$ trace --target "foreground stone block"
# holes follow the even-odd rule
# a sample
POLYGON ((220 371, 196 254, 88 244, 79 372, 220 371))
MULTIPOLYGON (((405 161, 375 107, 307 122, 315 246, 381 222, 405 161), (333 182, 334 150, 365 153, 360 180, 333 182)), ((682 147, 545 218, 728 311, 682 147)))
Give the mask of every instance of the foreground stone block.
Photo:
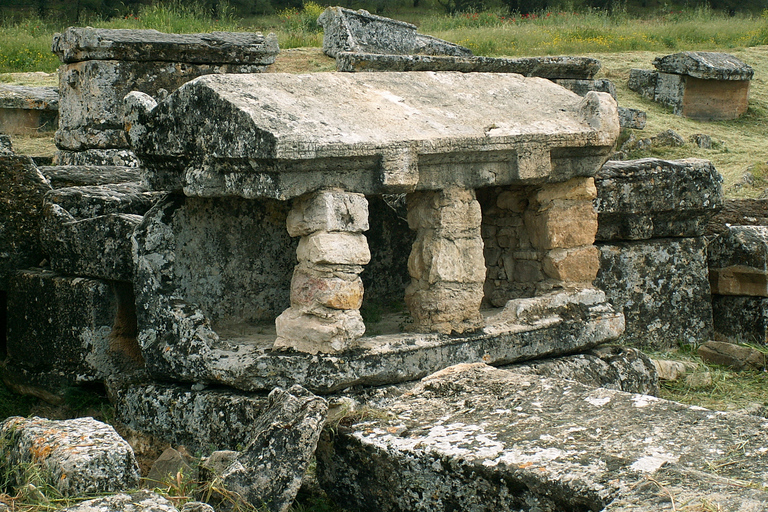
POLYGON ((721 295, 735 295, 768 297, 768 226, 728 226, 726 232, 713 240, 708 249, 710 280, 713 294, 721 295))
POLYGON ((0 290, 8 290, 8 280, 12 271, 39 265, 44 257, 38 236, 44 196, 51 188, 48 181, 29 157, 9 155, 0 157, 0 231, 0 290))
POLYGON ((58 121, 58 103, 59 97, 57 89, 53 87, 34 87, 9 85, 1 84, 0 89, 0 132, 8 134, 25 134, 52 131, 56 129, 58 121))
POLYGON ((257 508, 264 507, 270 511, 285 512, 292 504, 301 486, 302 478, 314 453, 326 419, 327 405, 324 399, 313 395, 299 386, 294 386, 287 390, 275 389, 269 394, 267 408, 252 426, 252 437, 250 443, 220 475, 221 481, 228 490, 235 492, 248 503, 257 508))
POLYGON ((119 436, 111 426, 89 418, 60 421, 54 421, 36 417, 29 418, 13 417, 6 420, 0 427, 0 445, 5 450, 0 462, 16 479, 14 485, 24 485, 23 465, 31 463, 40 467, 43 477, 64 496, 73 496, 120 491, 139 487, 139 468, 130 445, 119 436))
POLYGON ((101 512, 107 510, 113 512, 174 512, 178 510, 172 502, 160 495, 146 490, 142 490, 129 493, 120 493, 109 496, 94 499, 81 502, 76 505, 62 509, 62 511, 71 512, 101 512))
POLYGON ((509 74, 318 73, 303 75, 274 73, 255 76, 242 75, 206 76, 187 84, 158 105, 135 93, 129 98, 135 109, 129 135, 133 146, 148 169, 147 178, 154 189, 183 191, 187 195, 290 199, 328 186, 330 172, 335 186, 352 193, 373 194, 442 189, 449 185, 472 189, 495 185, 566 181, 575 176, 591 176, 609 154, 619 131, 615 102, 608 94, 591 92, 583 99, 548 81, 509 74), (207 122, 233 109, 243 115, 227 117, 229 123, 207 122), (348 104, 336 108, 338 96, 348 97, 348 104), (324 106, 313 113, 302 102, 324 106), (228 133, 241 133, 236 141, 224 133, 224 124, 228 133), (200 97, 210 98, 203 106, 196 106, 200 97), (277 109, 280 115, 267 114, 268 109, 277 109), (582 147, 593 147, 586 157, 582 147), (506 90, 504 96, 488 92, 506 90), (375 130, 368 122, 375 118, 375 130), (284 90, 296 91, 286 97, 284 90))
POLYGON ((634 69, 630 71, 629 88, 648 98, 673 108, 675 114, 699 120, 720 120, 737 118, 747 111, 748 104, 749 82, 754 74, 752 68, 731 55, 722 53, 700 52, 684 52, 656 58, 653 63, 659 72, 634 69))
POLYGON ((751 343, 761 345, 768 345, 768 298, 752 296, 712 295, 712 302, 714 323, 713 327, 715 338, 733 343, 751 343))
POLYGON ((594 177, 598 195, 595 203, 598 214, 598 224, 597 239, 602 241, 621 240, 637 240, 667 237, 690 237, 703 235, 708 219, 722 207, 723 202, 722 177, 709 161, 694 159, 671 161, 651 158, 624 162, 608 161, 594 177))
POLYGON ((335 434, 322 437, 318 450, 318 477, 322 486, 339 505, 352 509, 433 511, 446 509, 488 511, 549 510, 621 510, 652 511, 669 508, 671 495, 679 510, 705 502, 726 511, 761 510, 768 506, 768 494, 762 488, 767 456, 762 434, 764 419, 709 411, 647 396, 584 386, 574 382, 525 375, 477 364, 452 367, 429 377, 407 393, 391 401, 380 416, 374 412, 340 427, 335 434), (731 456, 730 447, 744 443, 744 450, 731 456), (713 458, 728 464, 711 470, 713 458), (681 438, 694 438, 707 442, 681 443, 681 438))
POLYGON ((633 346, 650 347, 658 350, 673 348, 680 344, 696 344, 711 339, 713 326, 711 297, 706 260, 706 242, 701 238, 679 238, 608 244, 599 244, 601 262, 595 285, 604 290, 609 301, 626 316, 626 329, 622 341, 633 346))
POLYGON ((318 23, 324 28, 323 51, 327 56, 336 57, 341 52, 358 52, 378 54, 398 54, 402 55, 413 54, 469 56, 473 53, 467 48, 429 36, 418 34, 415 25, 371 14, 364 10, 355 11, 338 6, 327 8, 318 19, 318 23))

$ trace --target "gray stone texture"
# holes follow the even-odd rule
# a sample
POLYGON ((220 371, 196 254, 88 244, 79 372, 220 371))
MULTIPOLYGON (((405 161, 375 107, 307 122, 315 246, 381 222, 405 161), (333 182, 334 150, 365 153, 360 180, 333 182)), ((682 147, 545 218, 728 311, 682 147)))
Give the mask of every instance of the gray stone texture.
POLYGON ((6 134, 0 133, 0 156, 10 156, 14 154, 12 143, 10 136, 6 134))
POLYGON ((237 450, 247 445, 253 433, 252 426, 267 406, 266 397, 229 390, 206 389, 195 391, 189 385, 134 381, 117 378, 107 380, 107 388, 118 420, 132 429, 152 435, 174 446, 184 445, 193 452, 210 450, 211 446, 218 450, 237 450))
POLYGON ((708 250, 708 259, 711 285, 713 294, 724 295, 751 296, 768 297, 768 226, 728 226, 727 231, 714 239, 710 244, 708 250))
POLYGON ((728 367, 737 371, 747 370, 756 371, 765 371, 767 361, 764 353, 754 348, 721 341, 709 341, 698 347, 697 353, 705 363, 728 367))
POLYGON ((707 220, 723 205, 722 178, 710 162, 696 159, 669 161, 650 158, 631 161, 608 161, 594 177, 598 195, 595 204, 598 214, 598 230, 596 238, 601 241, 624 240, 637 240, 666 237, 690 237, 703 235, 707 220))
POLYGON ((544 359, 531 361, 521 365, 503 367, 518 374, 530 374, 546 377, 576 381, 587 386, 613 389, 630 393, 638 393, 656 396, 659 392, 659 378, 654 364, 642 351, 633 348, 608 345, 592 349, 580 354, 553 359, 544 359))
POLYGON ((601 67, 601 63, 594 58, 570 56, 551 56, 508 58, 497 58, 478 56, 416 55, 395 55, 355 52, 341 52, 336 55, 336 69, 341 72, 384 72, 443 71, 501 73, 517 73, 525 76, 546 78, 561 82, 572 83, 586 94, 590 90, 611 93, 610 86, 591 80, 601 67))
POLYGON ((415 25, 371 14, 364 10, 355 11, 338 6, 327 8, 318 19, 318 23, 324 28, 323 49, 325 54, 335 58, 341 52, 360 52, 364 53, 405 55, 412 54, 466 56, 473 55, 470 49, 429 36, 418 34, 415 25))
POLYGON ((141 163, 132 151, 124 149, 102 149, 92 148, 79 151, 71 151, 59 149, 55 154, 53 158, 53 165, 62 166, 122 166, 136 168, 140 167, 141 163))
POLYGON ((768 199, 742 199, 728 198, 724 200, 722 209, 715 215, 710 220, 707 225, 706 235, 712 237, 718 235, 727 234, 731 226, 746 226, 750 225, 763 226, 768 226, 768 199))
POLYGON ((626 317, 626 329, 621 342, 632 346, 662 350, 676 347, 680 344, 696 344, 711 339, 713 326, 711 295, 707 269, 706 242, 703 238, 669 238, 632 242, 617 242, 597 244, 600 251, 600 266, 595 285, 604 290, 609 302, 626 317))
POLYGON ((150 488, 159 488, 166 487, 178 481, 179 472, 183 477, 190 478, 196 473, 190 464, 194 464, 195 460, 183 447, 180 451, 171 447, 165 450, 152 464, 149 471, 143 479, 144 486, 150 488))
POLYGON ((50 271, 33 269, 14 273, 10 279, 8 293, 7 350, 9 364, 27 371, 49 376, 52 384, 63 381, 71 384, 101 380, 126 364, 140 362, 141 356, 138 352, 135 337, 135 319, 133 315, 133 298, 130 285, 76 277, 65 277, 50 271))
POLYGON ((630 128, 632 129, 641 130, 645 128, 647 120, 646 112, 631 108, 623 107, 618 107, 618 111, 620 119, 620 126, 623 128, 630 128))
POLYGON ((288 199, 332 184, 347 191, 368 194, 393 193, 442 188, 448 184, 469 188, 517 183, 562 182, 574 176, 591 176, 609 155, 620 130, 615 102, 608 94, 590 92, 584 99, 546 80, 509 74, 471 73, 317 73, 302 75, 276 73, 260 75, 222 75, 202 77, 183 86, 151 110, 151 103, 131 99, 138 111, 128 133, 135 150, 148 169, 147 179, 153 189, 184 191, 187 196, 236 196, 288 199), (341 96, 347 98, 343 105, 336 100, 341 96))
POLYGON ((655 511, 669 508, 672 495, 678 511, 705 503, 724 511, 763 511, 768 505, 768 494, 764 490, 766 455, 763 418, 714 412, 642 395, 585 386, 575 382, 524 375, 477 364, 449 368, 428 378, 380 411, 373 409, 367 414, 348 418, 333 434, 322 437, 317 453, 319 481, 336 503, 349 509, 395 511, 472 510, 476 511, 607 510, 655 511))
MULTIPOLYGON (((588 79, 581 79, 559 78, 556 77, 552 80, 559 85, 583 97, 590 91, 603 92, 610 94, 618 102, 615 85, 609 79, 598 79, 594 80, 588 79)), ((567 57, 558 57, 564 61, 567 57)), ((575 57, 569 57, 572 59, 578 59, 575 57)))
POLYGON ((56 489, 64 496, 79 496, 90 494, 121 491, 139 487, 139 468, 130 445, 119 436, 111 426, 90 418, 56 421, 35 417, 28 418, 10 417, 0 427, 0 446, 5 452, 0 459, 2 465, 7 465, 4 469, 15 478, 13 485, 25 485, 23 470, 25 463, 38 466, 45 481, 56 489))
POLYGON ((750 343, 760 345, 768 345, 768 298, 751 296, 713 295, 712 302, 714 323, 713 327, 715 338, 735 343, 750 343))
POLYGON ((133 167, 119 166, 68 165, 44 166, 39 167, 40 172, 47 178, 53 189, 58 189, 68 187, 105 185, 121 183, 130 183, 139 182, 141 177, 139 170, 133 167))
POLYGON ((9 275, 15 270, 39 265, 44 258, 38 235, 39 225, 43 208, 43 197, 51 188, 48 181, 29 157, 10 155, 0 157, 0 221, 0 290, 7 291, 9 275))
POLYGON ((235 492, 254 507, 277 512, 286 512, 293 502, 301 486, 302 478, 314 453, 326 420, 327 406, 325 400, 310 393, 298 385, 286 390, 278 388, 269 393, 267 406, 262 415, 251 425, 252 437, 249 443, 236 459, 220 476, 222 484, 229 490, 235 492))
POLYGON ((687 51, 653 59, 653 64, 659 72, 691 76, 696 78, 712 80, 751 80, 754 73, 752 68, 734 56, 724 53, 687 51))
POLYGON ((58 90, 53 87, 35 87, 0 84, 0 132, 11 134, 28 134, 38 132, 46 132, 55 130, 58 122, 58 90))
POLYGON ((69 512, 177 512, 177 509, 173 502, 156 493, 145 490, 142 490, 129 493, 120 493, 84 501, 60 510, 69 512))

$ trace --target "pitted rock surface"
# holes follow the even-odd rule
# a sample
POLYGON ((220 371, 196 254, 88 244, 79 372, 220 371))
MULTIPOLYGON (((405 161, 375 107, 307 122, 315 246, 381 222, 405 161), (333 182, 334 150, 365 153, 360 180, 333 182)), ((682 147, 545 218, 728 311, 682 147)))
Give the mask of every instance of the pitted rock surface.
MULTIPOLYGON (((9 464, 11 468, 19 468, 22 464, 30 463, 39 465, 49 480, 48 482, 65 496, 71 496, 120 491, 137 488, 139 483, 139 468, 130 445, 118 435, 111 426, 90 418, 56 421, 35 417, 30 418, 10 417, 0 427, 0 435, 4 452, 1 464, 9 464)), ((17 475, 16 485, 24 485, 23 475, 17 475)))
POLYGON ((713 293, 720 295, 737 295, 768 297, 768 226, 728 226, 726 232, 715 238, 710 244, 708 250, 708 260, 713 293))
POLYGON ((138 169, 134 167, 105 165, 100 166, 92 165, 68 165, 44 166, 39 167, 40 172, 50 181, 52 187, 56 189, 68 187, 108 185, 109 184, 139 182, 141 177, 138 169))
POLYGON ((59 98, 58 89, 54 87, 40 87, 20 86, 0 84, 0 109, 48 110, 58 111, 58 102, 59 98))
POLYGON ((429 377, 380 412, 375 410, 350 420, 334 434, 322 437, 318 450, 318 478, 337 504, 354 509, 392 511, 470 510, 474 511, 637 510, 650 511, 671 509, 668 496, 673 495, 678 510, 707 501, 725 511, 762 510, 768 505, 768 493, 764 489, 768 451, 762 432, 767 423, 761 418, 715 412, 642 395, 585 386, 574 382, 525 375, 477 364, 449 368, 429 377))
POLYGON ((109 496, 88 500, 61 510, 68 512, 175 512, 178 510, 173 503, 159 494, 144 490, 128 493, 120 493, 109 496))
POLYGON ((691 76, 697 78, 712 80, 751 80, 755 71, 751 67, 732 55, 724 53, 687 51, 655 58, 653 64, 659 72, 691 76))

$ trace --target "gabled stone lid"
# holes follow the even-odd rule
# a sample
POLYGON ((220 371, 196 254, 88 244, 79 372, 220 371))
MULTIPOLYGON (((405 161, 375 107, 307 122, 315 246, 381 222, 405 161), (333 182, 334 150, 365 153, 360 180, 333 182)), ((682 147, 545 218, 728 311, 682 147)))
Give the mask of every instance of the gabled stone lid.
POLYGON ((220 32, 189 34, 168 34, 154 30, 98 29, 87 27, 69 27, 62 33, 54 34, 52 50, 64 63, 69 63, 90 60, 151 61, 163 61, 204 64, 262 64, 267 65, 273 63, 279 50, 276 36, 271 33, 265 37, 260 33, 246 33, 220 32))
POLYGON ((751 67, 732 55, 724 53, 688 51, 655 58, 653 64, 660 72, 691 76, 695 78, 718 80, 751 80, 754 72, 751 67))
POLYGON ((185 190, 186 195, 291 198, 322 187, 338 187, 351 192, 371 194, 424 189, 440 189, 449 184, 474 188, 495 184, 528 183, 566 180, 574 176, 592 176, 607 157, 619 131, 616 102, 607 94, 590 92, 584 99, 545 79, 509 74, 444 72, 446 73, 344 73, 221 75, 204 76, 185 84, 160 104, 136 91, 127 97, 129 141, 150 171, 153 188, 185 190))

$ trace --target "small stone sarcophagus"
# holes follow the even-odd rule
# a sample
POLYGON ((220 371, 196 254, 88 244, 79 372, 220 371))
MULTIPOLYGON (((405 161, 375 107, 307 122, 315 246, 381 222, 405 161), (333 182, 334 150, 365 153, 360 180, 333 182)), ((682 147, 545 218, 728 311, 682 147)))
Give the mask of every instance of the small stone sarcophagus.
POLYGON ((609 155, 619 131, 616 103, 608 94, 591 92, 582 98, 544 79, 507 74, 406 73, 211 75, 188 82, 159 104, 141 92, 126 96, 127 132, 132 146, 145 165, 145 179, 152 189, 171 192, 147 214, 133 235, 139 343, 151 372, 183 380, 219 382, 250 391, 299 382, 313 390, 327 391, 357 383, 380 383, 415 378, 451 363, 478 360, 498 363, 581 349, 618 336, 624 321, 605 304, 602 293, 589 287, 597 271, 595 192, 592 176, 609 155), (387 254, 391 265, 407 265, 411 283, 401 292, 411 316, 410 334, 397 333, 363 337, 365 327, 359 311, 364 300, 362 275, 369 264, 381 268, 382 255, 363 235, 378 218, 372 216, 373 200, 388 194, 407 194, 407 223, 415 233, 410 256, 387 254), (507 306, 490 320, 480 306, 507 306), (581 316, 576 329, 564 327, 563 319, 581 316), (541 333, 548 328, 563 329, 562 334, 541 333), (563 346, 542 348, 556 338, 563 346))

